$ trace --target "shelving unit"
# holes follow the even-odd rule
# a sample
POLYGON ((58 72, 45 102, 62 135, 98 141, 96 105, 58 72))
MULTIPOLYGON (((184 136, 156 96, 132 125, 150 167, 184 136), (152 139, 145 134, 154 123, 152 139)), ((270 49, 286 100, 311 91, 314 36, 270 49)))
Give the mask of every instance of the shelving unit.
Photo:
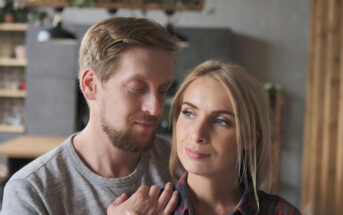
POLYGON ((15 47, 21 46, 25 46, 25 34, 28 26, 24 23, 0 23, 0 38, 1 42, 0 51, 0 133, 4 132, 9 133, 21 133, 25 131, 24 118, 25 118, 24 103, 26 95, 26 91, 19 88, 19 83, 25 79, 25 70, 27 63, 27 59, 17 57, 15 53, 15 47))
POLYGON ((23 32, 27 30, 27 24, 23 23, 0 23, 0 31, 16 31, 23 32))
POLYGON ((21 133, 25 131, 25 126, 23 125, 8 125, 0 124, 0 132, 4 132, 17 133, 21 133))
POLYGON ((0 58, 0 66, 15 67, 25 67, 27 63, 27 60, 25 59, 9 58, 0 58))
POLYGON ((22 90, 6 90, 0 89, 0 99, 1 97, 4 98, 25 98, 26 96, 26 91, 22 90))

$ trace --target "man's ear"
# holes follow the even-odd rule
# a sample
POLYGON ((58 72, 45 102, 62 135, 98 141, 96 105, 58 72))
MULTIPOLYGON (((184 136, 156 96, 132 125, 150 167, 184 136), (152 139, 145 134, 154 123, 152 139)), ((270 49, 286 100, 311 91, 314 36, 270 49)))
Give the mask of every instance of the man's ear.
POLYGON ((97 79, 94 70, 87 68, 83 73, 82 78, 81 76, 80 84, 84 97, 88 100, 93 100, 95 99, 97 84, 97 79))

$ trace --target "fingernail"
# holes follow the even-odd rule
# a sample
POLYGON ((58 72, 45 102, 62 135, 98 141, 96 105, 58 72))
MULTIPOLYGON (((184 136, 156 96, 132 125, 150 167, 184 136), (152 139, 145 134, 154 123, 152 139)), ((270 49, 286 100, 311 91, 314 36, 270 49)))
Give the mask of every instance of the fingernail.
POLYGON ((125 213, 126 215, 130 215, 131 213, 130 212, 126 210, 125 213))

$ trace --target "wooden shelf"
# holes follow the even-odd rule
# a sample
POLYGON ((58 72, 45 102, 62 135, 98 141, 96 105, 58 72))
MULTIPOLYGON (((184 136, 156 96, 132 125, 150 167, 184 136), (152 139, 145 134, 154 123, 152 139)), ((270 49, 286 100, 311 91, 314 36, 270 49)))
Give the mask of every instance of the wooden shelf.
POLYGON ((37 136, 26 136, 24 135, 2 143, 0 145, 0 156, 6 156, 10 158, 35 158, 42 155, 55 148, 64 142, 67 137, 59 137, 37 136))
POLYGON ((0 23, 0 31, 23 31, 23 32, 27 30, 27 24, 25 23, 0 23))
POLYGON ((26 91, 22 90, 14 90, 0 89, 0 97, 13 98, 25 98, 26 96, 26 91))
MULTIPOLYGON (((199 0, 197 4, 185 4, 179 3, 175 4, 163 3, 143 3, 143 1, 137 1, 131 2, 127 1, 119 2, 101 2, 95 3, 92 7, 101 8, 116 9, 125 8, 132 9, 136 9, 167 10, 202 10, 204 6, 204 0, 199 0)), ((64 0, 56 0, 52 1, 42 0, 22 0, 22 4, 33 7, 72 7, 75 5, 74 0, 70 1, 72 3, 69 3, 64 0)))
POLYGON ((25 67, 27 65, 27 61, 26 59, 10 58, 0 58, 0 66, 4 66, 19 67, 25 67))
POLYGON ((0 124, 0 132, 4 132, 17 133, 23 133, 25 130, 25 126, 23 125, 10 125, 0 124))

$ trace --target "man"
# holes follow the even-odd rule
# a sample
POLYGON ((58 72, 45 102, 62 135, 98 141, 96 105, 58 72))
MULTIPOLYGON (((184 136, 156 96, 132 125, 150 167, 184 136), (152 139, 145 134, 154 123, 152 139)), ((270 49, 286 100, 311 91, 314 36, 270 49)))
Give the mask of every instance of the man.
POLYGON ((140 214, 156 214, 169 213, 177 200, 177 194, 173 193, 171 183, 167 184, 165 189, 160 195, 160 188, 171 179, 168 170, 169 142, 155 136, 155 130, 161 117, 164 106, 166 92, 172 83, 174 68, 173 55, 178 48, 175 38, 170 35, 161 26, 146 19, 126 18, 110 18, 91 27, 87 32, 82 41, 80 51, 80 71, 79 76, 81 90, 88 103, 90 112, 88 125, 81 132, 70 136, 66 141, 57 148, 32 162, 14 175, 5 186, 2 214, 106 214, 108 206, 110 212, 116 214, 123 214, 128 211, 134 211, 140 214))

